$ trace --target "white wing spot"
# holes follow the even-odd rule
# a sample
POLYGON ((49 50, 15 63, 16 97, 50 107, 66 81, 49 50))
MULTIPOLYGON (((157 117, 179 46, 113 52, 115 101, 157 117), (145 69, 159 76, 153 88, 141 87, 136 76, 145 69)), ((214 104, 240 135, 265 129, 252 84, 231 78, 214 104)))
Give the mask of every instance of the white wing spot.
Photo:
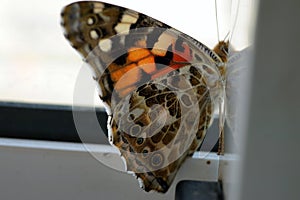
POLYGON ((115 25, 115 28, 114 28, 117 33, 128 33, 130 29, 131 24, 118 23, 116 27, 115 25))
POLYGON ((128 14, 124 14, 122 17, 121 22, 126 23, 128 23, 133 24, 137 22, 138 16, 138 15, 133 16, 131 12, 131 15, 128 14))
POLYGON ((93 25, 94 23, 94 19, 91 17, 89 17, 87 21, 88 26, 89 25, 93 25))
POLYGON ((112 41, 109 39, 104 39, 99 41, 99 46, 102 51, 107 52, 110 50, 111 50, 112 45, 112 41))
POLYGON ((93 4, 94 6, 94 10, 93 8, 94 12, 94 13, 98 13, 102 12, 104 7, 105 7, 105 5, 99 2, 93 4))
POLYGON ((90 33, 90 37, 95 40, 99 38, 99 34, 94 30, 91 30, 90 33))

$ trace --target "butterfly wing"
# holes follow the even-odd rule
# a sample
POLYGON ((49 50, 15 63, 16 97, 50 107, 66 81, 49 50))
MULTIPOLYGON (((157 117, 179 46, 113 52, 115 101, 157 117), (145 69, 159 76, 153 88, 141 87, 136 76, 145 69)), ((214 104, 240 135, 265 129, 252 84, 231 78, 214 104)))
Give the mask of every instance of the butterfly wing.
POLYGON ((240 98, 242 97, 244 91, 242 90, 241 83, 245 80, 247 80, 246 76, 249 74, 249 69, 248 65, 249 61, 249 56, 251 53, 252 49, 251 45, 239 51, 233 51, 229 54, 229 58, 227 66, 226 89, 226 111, 225 115, 227 124, 233 135, 236 139, 238 131, 238 125, 240 124, 238 116, 240 106, 240 102, 242 102, 240 98))
POLYGON ((95 79, 99 88, 99 96, 106 105, 106 109, 109 116, 108 125, 110 142, 118 148, 126 161, 127 170, 133 172, 141 181, 143 187, 146 191, 155 190, 161 192, 166 192, 173 180, 180 166, 187 156, 195 151, 203 141, 207 129, 210 125, 212 120, 213 105, 209 89, 219 77, 218 66, 222 61, 216 54, 203 44, 159 21, 135 11, 106 3, 96 2, 79 2, 68 5, 62 12, 62 25, 65 31, 65 36, 86 61, 93 69, 95 79))

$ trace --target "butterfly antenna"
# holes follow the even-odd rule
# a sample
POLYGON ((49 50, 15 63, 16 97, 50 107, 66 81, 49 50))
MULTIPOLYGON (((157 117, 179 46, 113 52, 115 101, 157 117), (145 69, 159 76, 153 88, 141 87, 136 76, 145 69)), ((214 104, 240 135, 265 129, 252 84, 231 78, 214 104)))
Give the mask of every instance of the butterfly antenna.
POLYGON ((217 33, 218 42, 220 42, 219 35, 219 31, 218 16, 218 11, 217 4, 217 0, 215 0, 215 15, 216 19, 217 33))
MULTIPOLYGON (((223 41, 226 42, 228 42, 230 48, 230 41, 229 34, 230 36, 230 32, 229 30, 225 36, 223 41), (228 41, 226 41, 226 40, 227 40, 228 41)), ((229 48, 227 53, 226 53, 228 57, 230 49, 229 48)))
MULTIPOLYGON (((239 14, 239 10, 240 2, 241 1, 237 0, 237 6, 235 14, 235 16, 232 28, 232 32, 229 39, 227 40, 230 41, 231 40, 234 34, 233 34, 237 23, 237 19, 239 14)), ((233 11, 233 7, 232 9, 233 5, 231 8, 233 11)))
POLYGON ((231 38, 229 38, 230 31, 228 31, 224 38, 224 40, 225 42, 227 38, 228 42, 231 38))

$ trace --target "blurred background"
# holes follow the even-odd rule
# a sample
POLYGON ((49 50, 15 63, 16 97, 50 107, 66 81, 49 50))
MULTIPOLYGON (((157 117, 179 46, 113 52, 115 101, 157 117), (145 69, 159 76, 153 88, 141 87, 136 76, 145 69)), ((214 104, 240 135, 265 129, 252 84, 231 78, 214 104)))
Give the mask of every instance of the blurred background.
MULTIPOLYGON (((58 0, 48 1, 38 0, 16 1, 2 0, 0 8, 0 23, 1 27, 0 36, 0 101, 7 101, 49 104, 72 105, 74 85, 80 69, 82 66, 82 61, 79 55, 68 43, 64 38, 62 30, 60 26, 60 13, 62 8, 73 1, 67 0, 58 0)), ((128 1, 120 0, 111 0, 106 2, 130 8, 148 15, 172 26, 191 36, 212 48, 218 41, 215 3, 211 0, 201 0, 196 2, 192 0, 178 1, 173 2, 153 0, 140 2, 139 0, 132 0, 128 1)), ((238 1, 232 0, 218 1, 218 22, 220 34, 219 38, 222 40, 228 32, 232 25, 229 21, 234 17, 236 18, 236 7, 231 7, 238 1), (229 12, 231 8, 234 12, 229 12)), ((249 44, 250 37, 244 27, 249 25, 249 7, 253 6, 250 0, 240 5, 239 18, 240 25, 234 28, 244 30, 242 35, 233 36, 234 43, 235 47, 243 48, 249 44)), ((90 76, 86 76, 86 87, 93 87, 93 82, 90 76)), ((100 103, 95 92, 95 106, 101 106, 101 101, 100 103)), ((90 106, 90 101, 83 101, 79 104, 90 106)))

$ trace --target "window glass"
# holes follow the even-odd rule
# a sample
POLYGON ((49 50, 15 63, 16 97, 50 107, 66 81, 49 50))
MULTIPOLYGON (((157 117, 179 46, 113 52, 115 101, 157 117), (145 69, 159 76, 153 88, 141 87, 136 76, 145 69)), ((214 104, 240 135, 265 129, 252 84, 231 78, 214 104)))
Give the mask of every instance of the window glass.
MULTIPOLYGON (((63 7, 74 1, 62 0, 45 1, 41 0, 13 1, 5 0, 1 2, 0 13, 0 23, 1 27, 0 36, 0 101, 11 101, 35 103, 58 104, 64 104, 71 105, 73 102, 73 97, 74 85, 82 65, 81 57, 73 50, 63 36, 62 29, 60 26, 60 13, 63 7)), ((110 3, 125 6, 149 15, 162 21, 194 37, 208 46, 213 47, 217 42, 217 36, 214 1, 208 0, 204 0, 197 2, 190 0, 179 3, 171 3, 168 1, 161 1, 155 0, 142 3, 138 0, 123 1, 119 0, 111 0, 110 3)), ((218 9, 219 15, 220 39, 225 37, 227 31, 222 31, 224 25, 229 23, 223 20, 228 18, 228 13, 221 11, 224 9, 230 9, 230 4, 219 4, 218 9)), ((94 83, 88 74, 86 87, 93 87, 94 83)), ((101 106, 95 91, 95 105, 101 106)), ((91 101, 85 101, 84 98, 80 104, 89 105, 91 101)))

